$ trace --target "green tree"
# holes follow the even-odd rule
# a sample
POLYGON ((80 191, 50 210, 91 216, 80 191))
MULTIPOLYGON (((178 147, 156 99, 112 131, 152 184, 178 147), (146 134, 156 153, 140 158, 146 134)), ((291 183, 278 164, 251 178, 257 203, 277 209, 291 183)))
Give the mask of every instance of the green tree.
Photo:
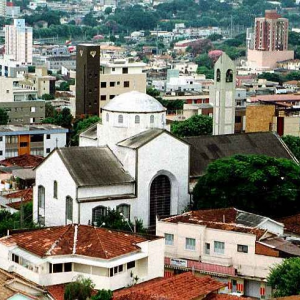
POLYGON ((91 300, 109 300, 113 299, 113 295, 112 291, 108 290, 101 289, 103 290, 99 290, 96 295, 92 296, 91 300))
POLYGON ((281 84, 283 81, 282 77, 278 74, 274 73, 269 73, 265 72, 261 74, 257 77, 260 79, 265 79, 269 81, 279 82, 281 84))
POLYGON ((203 135, 211 135, 212 133, 213 122, 211 117, 204 115, 195 115, 190 118, 184 121, 176 121, 171 124, 171 132, 176 135, 180 137, 196 136, 203 135))
POLYGON ((291 160, 274 158, 262 155, 236 155, 231 157, 220 159, 210 163, 204 176, 200 177, 193 191, 194 197, 194 209, 233 207, 256 213, 273 217, 279 217, 293 214, 300 211, 300 167, 291 160))
POLYGON ((112 7, 109 6, 108 8, 107 6, 104 12, 107 16, 108 15, 112 13, 112 7))
POLYGON ((272 268, 270 274, 267 279, 270 286, 275 289, 274 297, 282 297, 296 295, 300 295, 300 258, 298 257, 286 259, 280 264, 272 268))
POLYGON ((288 136, 283 136, 282 139, 286 144, 288 147, 299 161, 300 161, 300 138, 295 136, 287 135, 288 136))
MULTIPOLYGON (((105 228, 117 230, 130 231, 132 232, 134 229, 134 225, 130 220, 126 220, 122 214, 114 209, 108 209, 106 215, 102 215, 96 220, 97 224, 97 226, 105 228)), ((142 220, 136 220, 136 231, 140 233, 144 233, 145 231, 142 220)))
POLYGON ((43 100, 51 100, 55 99, 54 95, 50 94, 43 94, 42 97, 43 100))
POLYGON ((79 136, 81 132, 82 132, 92 125, 101 121, 101 119, 97 116, 88 116, 82 119, 79 119, 74 122, 73 130, 71 140, 73 146, 77 146, 79 143, 79 136))
POLYGON ((7 125, 8 123, 9 117, 6 111, 7 110, 2 109, 1 107, 0 110, 0 125, 7 125))
POLYGON ((61 126, 67 128, 71 128, 73 119, 73 117, 70 112, 70 109, 66 108, 59 112, 53 111, 51 107, 53 106, 51 104, 46 107, 46 111, 47 117, 41 122, 44 124, 53 124, 61 126))
POLYGON ((91 297, 93 289, 95 285, 93 283, 90 278, 85 278, 82 276, 78 276, 76 280, 76 281, 70 283, 65 286, 64 299, 65 300, 75 300, 73 299, 82 300, 86 300, 91 297))
POLYGON ((70 84, 67 82, 61 82, 59 90, 62 91, 69 91, 70 89, 70 84))

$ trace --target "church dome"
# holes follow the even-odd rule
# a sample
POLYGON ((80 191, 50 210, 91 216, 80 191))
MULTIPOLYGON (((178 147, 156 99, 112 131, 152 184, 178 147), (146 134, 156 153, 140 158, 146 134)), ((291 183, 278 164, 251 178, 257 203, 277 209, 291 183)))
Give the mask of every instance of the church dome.
POLYGON ((135 91, 130 91, 132 92, 127 92, 119 95, 114 98, 107 104, 103 107, 103 111, 107 111, 125 113, 155 113, 164 112, 167 110, 161 104, 161 103, 151 96, 147 95, 147 94, 135 91))

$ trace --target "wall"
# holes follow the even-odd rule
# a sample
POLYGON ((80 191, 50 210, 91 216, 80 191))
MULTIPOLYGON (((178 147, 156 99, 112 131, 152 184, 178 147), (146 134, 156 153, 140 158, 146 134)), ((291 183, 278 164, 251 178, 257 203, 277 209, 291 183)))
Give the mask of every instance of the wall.
POLYGON ((275 114, 275 106, 273 105, 250 105, 246 107, 246 128, 245 132, 247 133, 252 132, 265 132, 270 131, 270 126, 273 122, 273 117, 275 114))
POLYGON ((44 135, 44 157, 45 157, 56 148, 58 148, 65 147, 67 143, 66 138, 66 133, 58 133, 56 134, 50 134, 50 138, 48 140, 47 138, 47 134, 44 135))
POLYGON ((68 171, 66 169, 57 152, 53 152, 36 170, 36 183, 34 187, 33 200, 33 217, 35 222, 37 222, 38 210, 38 186, 42 184, 45 188, 45 220, 46 226, 52 226, 65 225, 66 223, 65 215, 66 205, 66 197, 69 196, 73 198, 73 219, 74 223, 77 223, 78 217, 78 210, 76 200, 76 185, 68 171), (53 188, 54 180, 58 181, 58 199, 53 198, 53 188))
POLYGON ((135 214, 141 216, 146 226, 149 224, 150 192, 151 183, 155 177, 162 174, 168 176, 171 181, 171 214, 176 214, 181 213, 184 208, 188 203, 189 199, 188 191, 189 173, 189 146, 166 133, 164 133, 139 149, 138 150, 138 175, 137 179, 138 189, 138 204, 135 214))
POLYGON ((300 137, 300 117, 294 116, 290 116, 292 117, 284 117, 284 135, 290 135, 300 137))

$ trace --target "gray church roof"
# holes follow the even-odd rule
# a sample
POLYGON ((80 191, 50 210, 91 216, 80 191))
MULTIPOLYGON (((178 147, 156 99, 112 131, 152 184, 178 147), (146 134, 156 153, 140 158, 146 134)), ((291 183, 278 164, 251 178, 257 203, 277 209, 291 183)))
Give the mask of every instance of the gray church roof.
POLYGON ((131 183, 135 180, 124 170, 122 165, 116 157, 108 147, 69 147, 67 148, 60 148, 56 150, 74 180, 78 186, 98 186, 122 184, 131 183))
POLYGON ((190 177, 198 177, 204 174, 208 164, 217 159, 228 157, 238 154, 244 154, 248 155, 250 154, 265 155, 277 158, 296 159, 283 142, 276 134, 269 132, 261 132, 255 133, 234 134, 214 136, 205 136, 187 137, 183 139, 191 145, 190 154, 190 177))
POLYGON ((84 131, 81 133, 80 134, 81 137, 83 137, 96 140, 97 138, 97 124, 99 123, 94 123, 96 124, 93 124, 84 131))

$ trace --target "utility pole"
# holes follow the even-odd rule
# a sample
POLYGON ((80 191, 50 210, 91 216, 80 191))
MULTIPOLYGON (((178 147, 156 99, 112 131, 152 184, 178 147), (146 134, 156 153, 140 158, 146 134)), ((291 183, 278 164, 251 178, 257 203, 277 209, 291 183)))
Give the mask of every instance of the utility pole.
POLYGON ((21 198, 20 214, 20 226, 21 230, 23 228, 24 218, 23 203, 23 195, 21 198))

